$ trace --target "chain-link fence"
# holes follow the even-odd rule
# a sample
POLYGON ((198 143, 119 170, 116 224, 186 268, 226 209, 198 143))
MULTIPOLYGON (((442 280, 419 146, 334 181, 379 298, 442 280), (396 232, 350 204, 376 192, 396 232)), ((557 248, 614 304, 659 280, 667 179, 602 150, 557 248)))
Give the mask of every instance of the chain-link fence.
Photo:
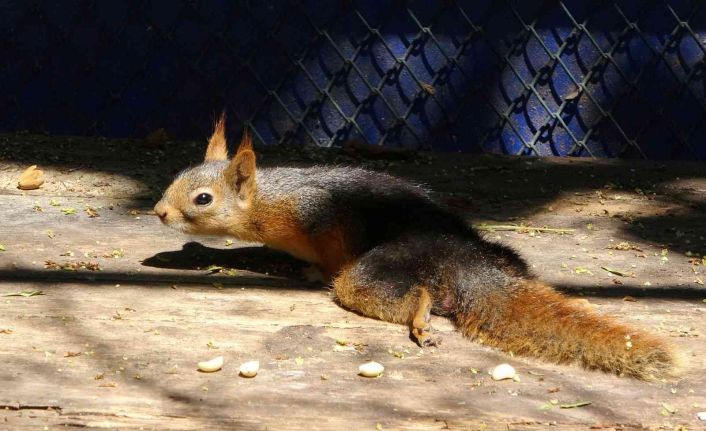
POLYGON ((216 114, 225 109, 235 130, 246 123, 262 144, 336 146, 354 138, 372 144, 416 149, 531 155, 630 157, 654 159, 706 159, 706 77, 704 70, 706 47, 706 8, 702 1, 530 1, 351 1, 286 0, 236 1, 159 0, 140 2, 119 1, 17 1, 0 1, 0 131, 27 130, 66 134, 142 137, 161 127, 173 138, 204 138, 216 114))

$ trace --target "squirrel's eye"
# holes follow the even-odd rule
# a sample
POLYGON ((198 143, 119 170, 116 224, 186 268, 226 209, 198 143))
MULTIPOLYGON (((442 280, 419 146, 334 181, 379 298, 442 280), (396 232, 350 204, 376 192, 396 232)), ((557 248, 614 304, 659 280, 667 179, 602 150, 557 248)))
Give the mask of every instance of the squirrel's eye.
POLYGON ((194 200, 195 204, 203 206, 207 205, 211 203, 213 199, 211 195, 207 193, 200 193, 194 200))

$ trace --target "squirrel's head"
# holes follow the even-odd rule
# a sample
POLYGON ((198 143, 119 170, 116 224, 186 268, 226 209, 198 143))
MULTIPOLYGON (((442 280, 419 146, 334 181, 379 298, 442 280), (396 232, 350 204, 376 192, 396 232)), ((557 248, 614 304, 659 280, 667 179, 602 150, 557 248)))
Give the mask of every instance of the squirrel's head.
POLYGON ((156 204, 154 211, 164 224, 186 233, 212 235, 231 234, 244 239, 250 236, 248 217, 249 211, 252 205, 256 189, 255 172, 256 167, 255 156, 249 134, 245 132, 236 154, 229 161, 225 131, 225 120, 222 116, 215 126, 215 130, 209 141, 204 162, 200 165, 181 172, 163 194, 162 199, 156 204))

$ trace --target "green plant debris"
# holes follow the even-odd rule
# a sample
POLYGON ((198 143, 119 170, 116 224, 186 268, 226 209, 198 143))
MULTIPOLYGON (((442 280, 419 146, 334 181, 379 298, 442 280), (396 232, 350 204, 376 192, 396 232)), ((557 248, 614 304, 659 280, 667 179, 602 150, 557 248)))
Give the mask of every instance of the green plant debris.
POLYGON ((535 232, 550 233, 565 234, 572 233, 576 230, 574 229, 541 227, 537 227, 509 224, 486 224, 481 224, 472 226, 479 230, 492 232, 497 231, 515 231, 524 233, 535 232))
POLYGON ((678 410, 678 409, 671 405, 666 403, 661 403, 661 407, 663 408, 663 413, 666 412, 666 413, 671 415, 675 414, 678 410))
POLYGON ((593 275, 593 273, 588 269, 584 267, 576 267, 575 269, 575 273, 578 274, 584 274, 593 275))
POLYGON ((114 249, 110 253, 106 253, 102 256, 105 258, 112 258, 116 259, 124 257, 124 250, 122 249, 114 249))
POLYGON ((561 403, 560 408, 565 409, 578 408, 590 405, 593 403, 590 401, 581 401, 579 402, 567 404, 562 404, 561 403))
POLYGON ((608 267, 603 266, 600 268, 612 274, 623 277, 628 277, 632 276, 632 274, 620 270, 608 268, 608 267))
POLYGON ((62 208, 61 211, 64 215, 72 215, 77 214, 77 210, 74 208, 62 208))
POLYGON ((49 205, 54 206, 56 207, 61 205, 61 202, 57 201, 59 200, 51 199, 49 203, 49 205))
POLYGON ((225 242, 225 246, 228 247, 232 245, 233 245, 234 241, 229 239, 228 238, 225 242))
POLYGON ((220 272, 224 269, 222 266, 215 265, 211 265, 204 269, 213 273, 220 272))
POLYGON ((45 260, 45 269, 57 269, 69 271, 76 271, 80 269, 85 269, 91 271, 100 271, 101 269, 99 264, 97 263, 85 261, 80 261, 76 262, 68 261, 61 263, 50 260, 45 260))
POLYGON ((1 295, 4 297, 12 297, 16 296, 23 297, 31 297, 40 295, 44 295, 43 291, 39 290, 23 290, 23 291, 12 293, 1 295))
POLYGON ((0 244, 0 252, 2 252, 6 251, 6 249, 4 245, 2 244, 0 244))
POLYGON ((393 356, 400 359, 403 359, 405 356, 403 352, 397 351, 390 349, 388 349, 388 353, 393 356))

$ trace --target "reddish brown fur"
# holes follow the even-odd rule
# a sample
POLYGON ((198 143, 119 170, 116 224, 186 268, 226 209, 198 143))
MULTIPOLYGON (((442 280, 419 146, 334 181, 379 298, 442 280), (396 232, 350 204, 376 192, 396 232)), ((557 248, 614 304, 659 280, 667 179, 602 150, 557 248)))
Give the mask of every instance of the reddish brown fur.
POLYGON ((245 129, 238 148, 237 153, 248 150, 253 151, 252 139, 250 134, 248 130, 246 129, 245 129))
POLYGON ((323 270, 325 278, 330 278, 336 275, 344 264, 353 259, 345 245, 344 233, 342 228, 335 226, 315 236, 308 236, 299 225, 295 213, 294 202, 286 199, 278 202, 264 202, 258 199, 249 212, 251 223, 256 226, 261 233, 259 240, 269 246, 286 252, 305 261, 317 264, 323 270))
POLYGON ((226 118, 224 112, 214 126, 214 131, 209 141, 205 157, 206 161, 226 160, 228 157, 227 145, 225 133, 225 122, 226 118))
POLYGON ((495 293, 485 303, 485 309, 469 312, 462 312, 457 315, 458 325, 464 334, 481 342, 512 353, 537 357, 557 363, 578 363, 589 369, 596 369, 643 379, 651 379, 671 373, 675 361, 675 353, 669 345, 654 336, 619 323, 608 317, 596 314, 592 309, 575 301, 570 300, 539 281, 523 281, 523 286, 509 298, 502 292, 495 293))
POLYGON ((420 346, 433 345, 437 344, 437 341, 432 338, 431 331, 431 327, 429 322, 432 303, 432 298, 427 288, 425 287, 418 287, 418 301, 416 309, 410 317, 410 329, 412 336, 416 339, 420 346))
POLYGON ((393 298, 383 292, 372 290, 367 286, 363 286, 352 274, 352 265, 348 264, 343 267, 332 282, 337 301, 345 307, 359 312, 367 316, 390 322, 404 324, 411 327, 420 307, 420 298, 419 289, 413 289, 409 291, 401 298, 393 298))
POLYGON ((345 233, 343 228, 339 226, 335 226, 312 239, 312 244, 320 259, 319 262, 324 274, 327 278, 331 278, 339 273, 342 267, 353 260, 353 257, 346 245, 345 233))

